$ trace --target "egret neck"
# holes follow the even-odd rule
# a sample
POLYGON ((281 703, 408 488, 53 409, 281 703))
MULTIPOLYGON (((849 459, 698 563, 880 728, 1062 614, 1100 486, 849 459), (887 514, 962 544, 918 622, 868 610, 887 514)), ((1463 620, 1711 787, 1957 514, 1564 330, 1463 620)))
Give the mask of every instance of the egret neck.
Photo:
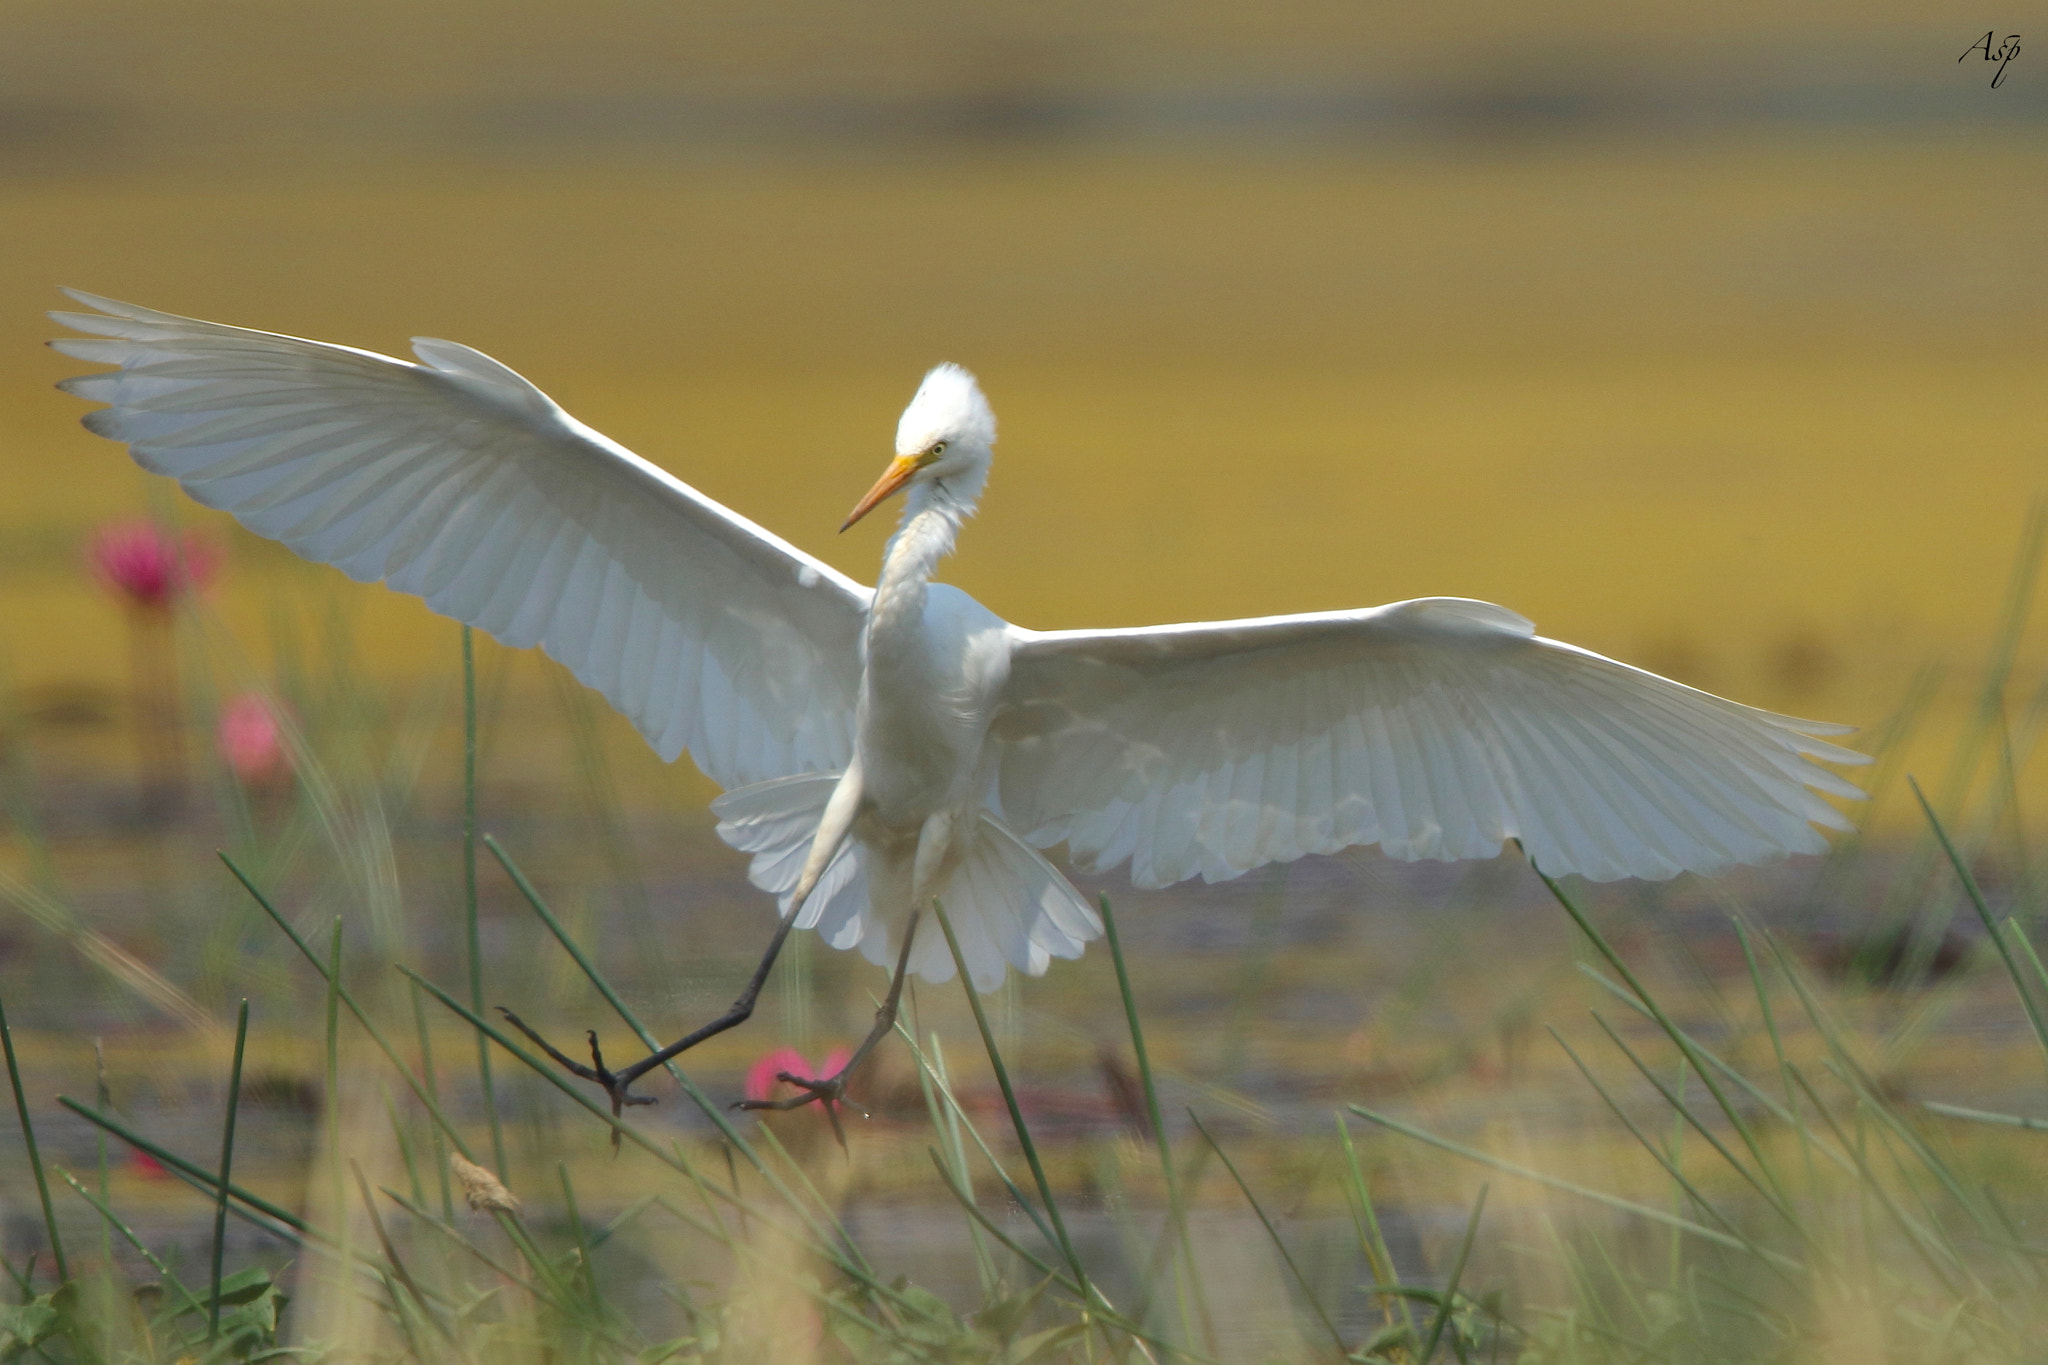
POLYGON ((902 520, 887 549, 869 615, 857 748, 864 772, 866 800, 882 824, 899 837, 915 835, 927 817, 954 804, 976 762, 994 678, 983 677, 985 663, 964 639, 986 624, 978 611, 961 612, 963 593, 930 583, 940 560, 952 551, 960 526, 972 509, 965 478, 922 478, 910 486, 902 520))
POLYGON ((940 561, 953 551, 961 526, 974 509, 972 498, 962 500, 947 480, 913 482, 908 492, 903 517, 887 546, 871 606, 867 634, 870 660, 875 658, 882 642, 904 641, 903 658, 922 652, 915 644, 920 633, 928 585, 940 561))

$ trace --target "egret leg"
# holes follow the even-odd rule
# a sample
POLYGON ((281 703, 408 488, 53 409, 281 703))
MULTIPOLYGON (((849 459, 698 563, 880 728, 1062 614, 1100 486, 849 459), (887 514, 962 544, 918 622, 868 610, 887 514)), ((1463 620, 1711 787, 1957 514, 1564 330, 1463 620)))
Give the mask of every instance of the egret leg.
MULTIPOLYGON (((616 1073, 605 1067, 594 1031, 588 1034, 593 1065, 587 1067, 561 1053, 508 1009, 497 1007, 504 1018, 569 1072, 605 1088, 616 1120, 625 1106, 654 1103, 653 1099, 630 1094, 630 1086, 648 1071, 667 1062, 693 1046, 747 1021, 776 959, 813 890, 850 833, 859 806, 862 788, 858 758, 845 771, 829 800, 790 903, 745 989, 726 1013, 683 1038, 616 1073)), ((613 1148, 619 1145, 619 1132, 613 1129, 613 1148)))
POLYGON ((624 1106, 655 1104, 655 1097, 630 1094, 630 1086, 643 1075, 707 1039, 745 1022, 751 1015, 766 980, 797 918, 794 906, 791 913, 782 917, 772 938, 743 992, 724 1015, 616 1073, 605 1066, 594 1030, 588 1033, 592 1064, 588 1067, 559 1051, 511 1011, 500 1006, 499 1013, 558 1064, 576 1076, 601 1085, 610 1099, 613 1116, 618 1118, 624 1106))
POLYGON ((783 1100, 743 1100, 733 1106, 740 1109, 787 1111, 814 1102, 823 1102, 837 1132, 838 1122, 834 1105, 844 1101, 845 1080, 894 1028, 901 996, 906 981, 908 960, 921 912, 913 911, 906 926, 903 942, 888 993, 876 1013, 874 1026, 845 1064, 832 1077, 821 1079, 805 1078, 786 1071, 779 1073, 778 1079, 801 1089, 805 1093, 783 1100))

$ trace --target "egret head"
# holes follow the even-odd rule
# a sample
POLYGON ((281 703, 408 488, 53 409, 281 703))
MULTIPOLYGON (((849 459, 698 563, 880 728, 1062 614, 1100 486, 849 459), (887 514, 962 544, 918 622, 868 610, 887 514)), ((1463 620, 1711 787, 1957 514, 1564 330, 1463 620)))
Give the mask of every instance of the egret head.
POLYGON ((913 485, 935 485, 948 488, 959 503, 972 507, 986 480, 996 434, 995 416, 971 372, 948 362, 929 371, 898 423, 895 458, 839 529, 846 530, 895 493, 913 485))

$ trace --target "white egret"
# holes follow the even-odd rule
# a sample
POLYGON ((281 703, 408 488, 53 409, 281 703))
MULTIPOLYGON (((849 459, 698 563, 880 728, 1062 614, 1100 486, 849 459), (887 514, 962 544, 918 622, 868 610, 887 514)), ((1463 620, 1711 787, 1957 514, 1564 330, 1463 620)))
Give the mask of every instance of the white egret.
MULTIPOLYGON (((728 1014, 622 1073, 556 1059, 606 1086, 616 1107, 648 1067, 743 1019, 793 925, 895 969, 886 1006, 850 1070, 887 1029, 906 972, 947 981, 955 963, 939 934, 914 935, 921 909, 943 903, 976 988, 1077 955, 1101 930, 1096 912, 1039 850, 1063 844, 1076 866, 1099 872, 1127 862, 1139 887, 1231 878, 1265 864, 1370 843, 1403 860, 1487 858, 1512 838, 1550 875, 1661 878, 1826 848, 1817 827, 1850 827, 1822 795, 1862 795, 1820 764, 1868 761, 1817 737, 1847 729, 1758 711, 1536 634, 1521 615, 1480 601, 1434 597, 1361 610, 1131 629, 1039 632, 1008 624, 934 576, 987 482, 997 426, 973 376, 950 363, 928 373, 898 424, 894 458, 845 525, 902 491, 906 505, 871 591, 574 420, 519 374, 447 340, 415 339, 418 364, 352 348, 214 324, 75 293, 93 312, 52 315, 91 338, 52 343, 65 354, 119 368, 63 382, 67 392, 109 404, 83 420, 203 503, 358 580, 380 580, 513 646, 539 645, 628 717, 665 760, 686 751, 726 792, 713 803, 723 838, 752 856, 752 882, 779 899, 782 921, 747 990, 728 1014)), ((842 1093, 844 1071, 809 1085, 803 1099, 842 1093)))

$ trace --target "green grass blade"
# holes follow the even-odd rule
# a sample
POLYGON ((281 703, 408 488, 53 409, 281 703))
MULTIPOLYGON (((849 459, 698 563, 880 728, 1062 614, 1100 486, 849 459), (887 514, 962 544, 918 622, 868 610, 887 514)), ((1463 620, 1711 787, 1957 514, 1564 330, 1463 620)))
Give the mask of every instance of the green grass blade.
POLYGON ((1772 1050, 1785 1098, 1784 1104, 1773 1109, 1799 1138, 1807 1188, 1810 1193, 1818 1190, 1817 1173, 1813 1165, 1813 1154, 1817 1144, 1809 1128, 1797 1115, 1797 1095, 1789 1071, 1789 1062, 1770 997, 1747 925, 1742 918, 1736 917, 1732 922, 1772 1050))
MULTIPOLYGON (((101 1039, 95 1038, 93 1043, 95 1079, 95 1105, 103 1110, 111 1108, 111 1094, 107 1081, 104 1051, 101 1039)), ((105 1131, 95 1129, 95 1164, 101 1201, 106 1202, 109 1198, 110 1171, 108 1157, 108 1143, 105 1131)), ((103 1265, 111 1265, 113 1261, 112 1229, 103 1218, 101 1230, 101 1257, 103 1265)))
POLYGON ((104 1198, 97 1195, 60 1166, 55 1169, 59 1177, 100 1214, 104 1226, 121 1235, 143 1260, 153 1268, 184 1303, 184 1311, 202 1314, 207 1311, 207 1304, 191 1292, 171 1269, 163 1262, 128 1224, 116 1215, 104 1198))
POLYGON ((330 1177, 328 1196, 340 1234, 346 1239, 349 1221, 345 1214, 346 1192, 341 1163, 340 1020, 344 941, 344 920, 337 914, 332 923, 329 938, 329 961, 323 972, 325 989, 324 1094, 323 1119, 330 1177))
MULTIPOLYGON (((557 1067, 538 1058, 434 985, 401 966, 399 970, 417 981, 442 1004, 491 1039, 589 1113, 669 1167, 684 1175, 704 1198, 715 1196, 736 1210, 742 1218, 765 1216, 745 1202, 736 1185, 728 1188, 705 1179, 682 1154, 679 1144, 674 1151, 666 1151, 633 1127, 618 1120, 575 1085, 557 1067)), ((870 1292, 889 1292, 868 1271, 858 1250, 839 1245, 828 1229, 820 1225, 809 1206, 736 1130, 716 1107, 670 1063, 669 1068, 702 1110, 713 1116, 727 1140, 723 1147, 728 1152, 739 1150, 787 1208, 803 1223, 820 1251, 843 1272, 870 1292)), ((777 1224, 779 1232, 801 1243, 802 1239, 777 1224)))
POLYGON ((1962 800, 1980 763, 1980 752, 2004 716, 2005 691, 2015 665, 2048 544, 2048 499, 2037 498, 2029 509, 2001 609, 1999 625, 1994 629, 1990 658, 1980 685, 1972 725, 1954 752, 1947 790, 1949 804, 1962 800))
POLYGON ((1658 1146, 1628 1115, 1583 1059, 1554 1026, 1547 1030, 1601 1101, 1700 1212, 1707 1215, 1732 1235, 1740 1237, 1741 1233, 1734 1223, 1686 1177, 1669 1154, 1658 1146))
POLYGON ((1784 1221, 1804 1237, 1804 1228, 1796 1214, 1759 1175, 1737 1157, 1699 1117, 1691 1112, 1683 1097, 1659 1078, 1644 1060, 1598 1012, 1593 1012, 1592 1018, 1609 1040, 1631 1063, 1656 1092, 1673 1114, 1694 1129, 1730 1167, 1747 1182, 1784 1221))
POLYGON ((401 964, 397 969, 420 986, 441 1004, 539 1075, 555 1083, 557 1088, 622 1136, 682 1173, 689 1174, 650 1139, 610 1114, 609 1110, 597 1104, 556 1067, 527 1052, 503 1033, 433 983, 401 964))
MULTIPOLYGON (((973 1179, 967 1161, 961 1120, 940 1090, 946 1083, 946 1068, 942 1044, 935 1031, 927 1035, 927 1047, 919 1049, 913 1030, 899 1020, 898 1030, 906 1039, 917 1063, 920 1092, 934 1130, 939 1137, 948 1178, 964 1186, 971 1200, 973 1193, 973 1179)), ((982 1228, 971 1217, 968 1224, 976 1259, 979 1282, 985 1298, 995 1297, 1001 1279, 982 1228)))
MULTIPOLYGON (((239 1186, 230 1184, 226 1189, 234 1201, 229 1211, 263 1232, 283 1242, 328 1256, 346 1266, 376 1274, 382 1269, 370 1257, 350 1250, 342 1239, 329 1237, 311 1228, 302 1218, 239 1186)), ((218 1195, 217 1174, 139 1135, 116 1120, 65 1096, 58 1096, 58 1103, 133 1147, 154 1157, 175 1177, 212 1199, 218 1195)), ((194 1295, 196 1311, 205 1312, 205 1306, 194 1295)))
POLYGON ((424 1202, 424 1187, 419 1174, 419 1165, 410 1126, 400 1113, 395 1099, 387 1083, 380 1082, 379 1086, 388 1124, 392 1132, 409 1185, 416 1200, 424 1202))
MULTIPOLYGON (((1390 1285, 1399 1283, 1399 1275, 1387 1246, 1348 1125, 1339 1114, 1336 1121, 1340 1143, 1346 1162, 1346 1175, 1353 1206, 1354 1223, 1358 1223, 1361 1246, 1377 1284, 1390 1285)), ((1381 1307, 1388 1326, 1394 1326, 1394 1309, 1398 1305, 1403 1323, 1412 1333, 1413 1319, 1407 1301, 1399 1296, 1381 1296, 1381 1307)))
POLYGON ((2015 917, 2009 916, 2003 923, 2008 937, 2021 956, 2025 958, 2034 974, 2034 978, 2044 993, 2048 993, 2048 969, 2015 917))
POLYGON ((1466 1227, 1434 1321, 1424 1343, 1420 1357, 1420 1365, 1428 1365, 1453 1314, 1456 1298, 1483 1213, 1490 1187, 1482 1184, 1466 1227))
MULTIPOLYGON (((1838 1142, 1855 1163, 1859 1198, 1873 1200, 1906 1235, 1908 1244, 1949 1294, 1957 1294, 1958 1286, 1944 1261, 1956 1261, 1955 1249, 1901 1208, 1869 1164, 1865 1143, 1841 1130, 1802 1073, 1793 1071, 1812 1106, 1833 1131, 1838 1142)), ((1872 1109, 1870 1092, 1857 1086, 1843 1070, 1834 1073, 1867 1101, 1854 1109, 1859 1135, 1872 1109)))
POLYGON ((837 1211, 771 1128, 763 1125, 761 1131, 764 1146, 769 1147, 789 1170, 794 1189, 799 1187, 809 1200, 813 1225, 829 1229, 835 1242, 846 1256, 868 1276, 873 1276, 875 1272, 857 1242, 841 1220, 837 1211))
POLYGON ((1145 1331, 1141 1326, 1114 1310, 1090 1284, 1077 1284, 1070 1273, 1039 1258, 1020 1245, 974 1203, 971 1194, 958 1185, 941 1154, 935 1149, 927 1147, 927 1154, 940 1178, 954 1198, 976 1223, 1027 1265, 1085 1303, 1104 1323, 1128 1335, 1136 1342, 1156 1347, 1202 1365, 1219 1365, 1210 1357, 1190 1351, 1145 1331))
MULTIPOLYGON (((464 887, 464 925, 471 1008, 480 1015, 484 1011, 482 953, 480 939, 477 865, 477 704, 473 628, 465 623, 461 628, 464 728, 462 850, 464 887)), ((500 1179, 510 1179, 499 1112, 496 1104, 489 1045, 481 1036, 477 1040, 479 1078, 490 1131, 495 1169, 500 1179)))
POLYGON ((1753 1248, 1738 1238, 1677 1215, 1539 1172, 1438 1136, 1362 1106, 1351 1105, 1350 1112, 1416 1140, 1497 1171, 1588 1200, 1669 1227, 1675 1227, 1691 1235, 1723 1247, 1756 1254, 1780 1266, 1795 1271, 1805 1269, 1798 1260, 1767 1249, 1753 1248))
POLYGON ((1168 1217, 1181 1253, 1181 1262, 1176 1274, 1184 1307, 1191 1299, 1198 1308, 1205 1327, 1205 1340, 1213 1351, 1217 1340, 1198 1274, 1184 1203, 1177 1183, 1171 1140, 1162 1118, 1155 1080, 1110 898, 1106 893, 1099 898, 1100 911, 1129 1030, 1142 1091, 1166 1189, 1168 1217))
POLYGON ((4 1002, 0 1002, 0 1045, 4 1045, 5 1060, 27 1153, 40 1201, 58 1279, 60 1285, 69 1281, 68 1268, 29 1109, 27 1103, 11 1032, 4 1010, 4 1002))
MULTIPOLYGON (((1747 1119, 1718 1083, 1719 1061, 1690 1038, 1671 1018, 1563 888, 1531 861, 1528 865, 1635 996, 1642 1010, 1651 1016, 1693 1066, 1702 1083, 1755 1162, 1756 1173, 1771 1184, 1773 1199, 1783 1210, 1790 1203, 1747 1119)), ((1744 1085, 1754 1096, 1757 1092, 1745 1080, 1744 1085)))
POLYGON ((1188 1115, 1196 1129, 1219 1158, 1266 1231, 1317 1317, 1331 1337, 1339 1356, 1344 1355, 1346 1348, 1342 1336, 1268 1216, 1225 1151, 1191 1108, 1188 1115))
MULTIPOLYGON (((427 1092, 439 1101, 438 1085, 431 1036, 422 993, 417 983, 412 983, 410 993, 420 1058, 421 1080, 427 1092)), ((453 1218, 453 1196, 445 1146, 438 1129, 431 1129, 430 1133, 440 1201, 444 1216, 453 1218)))
MULTIPOLYGON (((655 1204, 680 1222, 709 1239, 721 1242, 730 1249, 735 1259, 745 1259, 784 1278, 790 1288, 808 1297, 816 1307, 858 1321, 865 1330, 873 1331, 875 1324, 860 1318, 841 1296, 827 1292, 809 1276, 793 1277, 787 1265, 763 1256, 762 1249, 749 1240, 733 1239, 722 1229, 707 1223, 659 1196, 655 1204)), ((889 1312, 900 1318, 925 1317, 926 1308, 892 1286, 877 1286, 874 1291, 876 1299, 888 1301, 889 1312)), ((887 1357, 894 1361, 936 1361, 942 1358, 919 1349, 913 1353, 887 1357)))
MULTIPOLYGON (((1714 1072, 1745 1093, 1772 1118, 1789 1126, 1799 1123, 1795 1111, 1774 1098, 1727 1062, 1701 1044, 1687 1031, 1679 1029, 1687 1042, 1681 1053, 1696 1066, 1702 1061, 1708 1063, 1714 1072)), ((1625 1007, 1656 1023, 1655 1016, 1628 990, 1587 964, 1582 963, 1577 966, 1581 974, 1610 994, 1625 1007)), ((1775 1031, 1775 1021, 1766 1014, 1767 1031, 1775 1031)), ((1849 1167, 1845 1161, 1840 1163, 1846 1171, 1849 1167)))
POLYGON ((1169 1137, 1163 1122, 1147 1047, 1110 899, 1105 893, 1098 899, 1106 939, 1117 979, 1149 1121, 1158 1150, 1171 1209, 1184 1225, 1184 1214, 1175 1184, 1169 1137))
MULTIPOLYGON (((453 1333, 440 1318, 427 1309, 428 1297, 415 1280, 389 1236, 379 1210, 359 1164, 352 1160, 348 1163, 357 1185, 364 1208, 370 1220, 373 1232, 384 1254, 387 1273, 410 1292, 421 1313, 442 1339, 452 1345, 454 1341, 453 1333)), ((395 1291, 392 1295, 394 1303, 400 1303, 395 1291)))
POLYGON ((591 1235, 590 1244, 593 1249, 601 1246, 633 1223, 645 1212, 653 1207, 657 1196, 650 1194, 641 1197, 614 1216, 591 1235))
POLYGON ((928 1154, 943 1183, 975 1225, 983 1229, 1005 1248, 1039 1274, 1047 1276, 1078 1299, 1085 1300, 1085 1291, 1073 1280, 1071 1272, 1046 1261, 1020 1244, 982 1211, 974 1200, 971 1192, 962 1187, 937 1149, 927 1148, 928 1154))
MULTIPOLYGON (((59 1095, 58 1103, 173 1170, 190 1178, 211 1194, 222 1188, 216 1171, 210 1171, 135 1132, 119 1121, 66 1096, 59 1095)), ((309 1234, 308 1224, 297 1215, 237 1185, 229 1184, 225 1188, 233 1199, 301 1235, 309 1234)))
POLYGON ((548 1289, 492 1255, 461 1234, 452 1224, 436 1217, 422 1206, 414 1204, 396 1191, 380 1186, 379 1191, 408 1214, 472 1257, 506 1282, 515 1285, 552 1310, 567 1316, 572 1312, 572 1306, 564 1300, 554 1297, 548 1289))
POLYGON ((610 1129, 690 1180, 700 1193, 714 1195, 744 1215, 758 1219, 782 1236, 823 1256, 842 1272, 873 1294, 890 1292, 817 1225, 806 1205, 770 1166, 755 1157, 756 1167, 803 1226, 806 1236, 749 1206, 739 1194, 704 1179, 690 1164, 663 1148, 636 1128, 615 1118, 553 1064, 535 1056, 431 982, 402 965, 397 970, 417 982, 442 1005, 466 1021, 610 1129))
POLYGON ((224 1259, 226 1222, 231 1184, 232 1162, 241 1088, 241 1078, 248 1024, 249 1005, 246 998, 240 1002, 232 1060, 217 1186, 218 1190, 213 1235, 207 1340, 212 1341, 218 1336, 224 1259))
MULTIPOLYGON (((942 904, 934 900, 933 909, 942 930, 1010 1116, 1041 1197, 1041 1201, 1060 1250, 1089 1299, 1103 1310, 1098 1319, 1106 1330, 1112 1319, 1123 1321, 1102 1291, 1093 1283, 1079 1259, 1053 1194, 1036 1144, 1025 1121, 978 992, 974 990, 957 938, 942 904)), ((1122 1329, 1129 1335, 1135 1335, 1127 1324, 1122 1329)))
MULTIPOLYGON (((662 1047, 569 933, 525 875, 495 839, 486 835, 482 842, 500 864, 529 905, 592 984, 651 1053, 662 1047)), ((723 1108, 710 1100, 673 1058, 663 1066, 688 1097, 747 1161, 782 1188, 778 1177, 773 1176, 751 1144, 733 1124, 723 1108)))
POLYGON ((1052 1191, 1035 1143, 1023 1115, 978 994, 974 988, 956 937, 943 906, 934 901, 934 911, 956 965, 960 981, 983 1041, 1016 1133, 1037 1186, 1043 1208, 1054 1232, 1056 1243, 1072 1271, 1077 1283, 1087 1289, 1090 1281, 1074 1249, 1052 1191))
POLYGON ((2013 1127, 2029 1131, 2048 1132, 2048 1120, 1981 1110, 1934 1101, 1921 1101, 1921 1107, 1944 1116, 1977 1123, 2013 1127))
POLYGON ((220 853, 220 859, 271 919, 286 935, 327 983, 334 994, 404 1080, 413 1094, 458 1152, 473 1162, 474 1155, 431 1093, 426 1090, 419 1078, 347 989, 340 982, 339 974, 322 961, 265 895, 228 855, 220 853))
POLYGON ((601 1290, 591 1259, 591 1243, 581 1213, 568 1167, 565 1162, 557 1162, 557 1169, 564 1200, 563 1208, 575 1247, 578 1263, 589 1309, 594 1313, 600 1313, 604 1310, 601 1290))
POLYGON ((1908 781, 1934 834, 2006 968, 2043 1054, 2044 1062, 2048 1062, 2048 1021, 2044 1021, 2042 1010, 2020 969, 2010 946, 2002 935, 1975 880, 1917 781, 1909 776, 1908 781))
POLYGON ((948 1074, 931 1068, 906 1028, 901 1030, 909 1042, 913 1055, 931 1076, 952 1115, 970 1137, 1015 1204, 1033 1223, 1048 1245, 1057 1251, 1059 1244, 1052 1228, 1010 1175, 966 1112, 953 1091, 948 1074))

